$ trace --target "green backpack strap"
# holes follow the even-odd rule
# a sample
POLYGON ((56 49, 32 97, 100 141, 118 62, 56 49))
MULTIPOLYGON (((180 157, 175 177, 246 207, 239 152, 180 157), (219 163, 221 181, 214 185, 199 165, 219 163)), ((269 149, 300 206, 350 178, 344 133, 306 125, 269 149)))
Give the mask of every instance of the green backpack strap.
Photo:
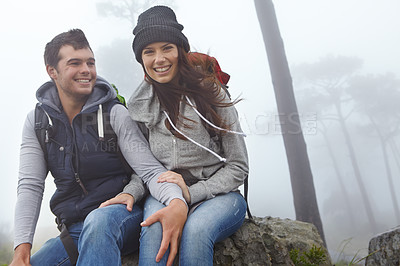
POLYGON ((121 95, 120 95, 118 90, 115 84, 111 84, 112 88, 113 87, 117 94, 117 98, 119 101, 120 102, 125 106, 126 106, 126 102, 125 98, 121 95))

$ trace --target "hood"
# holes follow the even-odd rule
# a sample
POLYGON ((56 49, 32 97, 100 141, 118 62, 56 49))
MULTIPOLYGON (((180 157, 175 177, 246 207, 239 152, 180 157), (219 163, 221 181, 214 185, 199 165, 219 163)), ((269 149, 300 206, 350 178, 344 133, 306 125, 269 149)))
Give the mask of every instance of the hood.
POLYGON ((127 104, 130 115, 132 119, 141 122, 145 122, 146 126, 150 128, 162 119, 162 112, 160 103, 157 96, 155 97, 153 88, 151 84, 145 80, 144 80, 135 91, 129 99, 127 104))
MULTIPOLYGON (((183 136, 189 141, 203 149, 209 152, 219 159, 220 161, 225 162, 227 158, 224 158, 212 150, 197 142, 181 131, 174 124, 166 111, 161 109, 160 104, 158 98, 154 96, 154 91, 151 84, 144 80, 137 89, 132 95, 128 102, 128 108, 130 115, 132 119, 137 121, 144 122, 148 128, 150 128, 163 118, 163 114, 173 128, 173 129, 183 136)), ((217 126, 212 123, 203 116, 197 109, 190 99, 186 95, 186 100, 188 104, 199 117, 202 120, 211 126, 221 131, 224 131, 228 133, 246 136, 243 132, 239 132, 225 129, 217 126)))
MULTIPOLYGON (((96 82, 93 91, 86 102, 82 109, 82 111, 94 106, 104 103, 110 100, 116 98, 117 94, 115 90, 103 77, 97 76, 96 82)), ((48 81, 39 88, 36 93, 36 97, 39 102, 44 104, 50 107, 59 112, 61 112, 62 108, 57 89, 55 83, 52 81, 48 81)))

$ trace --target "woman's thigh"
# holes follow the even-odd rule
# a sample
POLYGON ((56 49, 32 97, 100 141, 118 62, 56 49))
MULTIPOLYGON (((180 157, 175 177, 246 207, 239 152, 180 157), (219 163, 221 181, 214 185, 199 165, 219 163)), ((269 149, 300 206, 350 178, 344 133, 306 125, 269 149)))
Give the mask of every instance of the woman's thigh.
POLYGON ((192 234, 196 233, 201 235, 205 235, 207 234, 217 242, 222 240, 234 233, 240 227, 244 220, 246 212, 246 202, 241 194, 234 192, 230 192, 230 193, 218 196, 204 202, 198 207, 194 211, 188 218, 184 229, 183 234, 187 233, 192 234))
POLYGON ((204 266, 212 262, 214 244, 227 238, 239 229, 244 220, 246 212, 246 203, 241 194, 234 192, 230 192, 230 193, 218 196, 204 202, 198 207, 194 211, 187 219, 183 232, 180 248, 180 259, 181 263, 188 263, 204 259, 204 266))

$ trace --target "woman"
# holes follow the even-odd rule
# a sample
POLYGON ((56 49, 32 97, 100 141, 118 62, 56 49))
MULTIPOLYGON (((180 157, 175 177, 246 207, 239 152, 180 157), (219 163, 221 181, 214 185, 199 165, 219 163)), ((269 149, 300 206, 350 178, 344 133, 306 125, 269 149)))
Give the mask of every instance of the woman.
MULTIPOLYGON (((233 234, 243 223, 246 211, 246 202, 238 191, 248 173, 248 162, 246 148, 235 108, 217 78, 217 74, 212 71, 216 65, 209 56, 196 56, 190 53, 188 40, 182 32, 183 26, 177 22, 175 14, 168 6, 155 6, 142 13, 134 30, 133 50, 137 60, 143 67, 145 74, 145 79, 129 100, 128 107, 131 116, 135 121, 143 122, 148 131, 148 138, 153 155, 167 168, 177 173, 160 177, 157 181, 175 183, 180 186, 190 210, 181 238, 179 257, 180 265, 213 265, 213 245, 233 234)), ((155 259, 161 242, 162 228, 158 223, 142 228, 139 265, 151 265, 156 263, 155 259)), ((166 206, 149 196, 146 201, 144 209, 144 219, 166 206)), ((165 264, 168 256, 166 253, 160 261, 165 264)))

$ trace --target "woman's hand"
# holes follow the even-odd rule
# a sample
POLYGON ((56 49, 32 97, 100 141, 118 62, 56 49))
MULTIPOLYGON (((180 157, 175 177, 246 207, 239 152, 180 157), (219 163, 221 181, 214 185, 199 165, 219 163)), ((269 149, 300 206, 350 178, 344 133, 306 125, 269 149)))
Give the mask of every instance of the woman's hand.
POLYGON ((160 183, 166 182, 173 183, 177 184, 181 189, 183 193, 184 198, 188 204, 190 204, 191 198, 190 199, 190 194, 187 186, 182 176, 179 174, 172 171, 169 171, 162 173, 158 178, 157 182, 160 183))
POLYGON ((115 204, 124 204, 127 206, 127 210, 130 211, 132 211, 133 205, 135 202, 135 200, 133 196, 129 194, 125 193, 121 193, 115 197, 108 200, 102 203, 99 207, 100 208, 115 204))

